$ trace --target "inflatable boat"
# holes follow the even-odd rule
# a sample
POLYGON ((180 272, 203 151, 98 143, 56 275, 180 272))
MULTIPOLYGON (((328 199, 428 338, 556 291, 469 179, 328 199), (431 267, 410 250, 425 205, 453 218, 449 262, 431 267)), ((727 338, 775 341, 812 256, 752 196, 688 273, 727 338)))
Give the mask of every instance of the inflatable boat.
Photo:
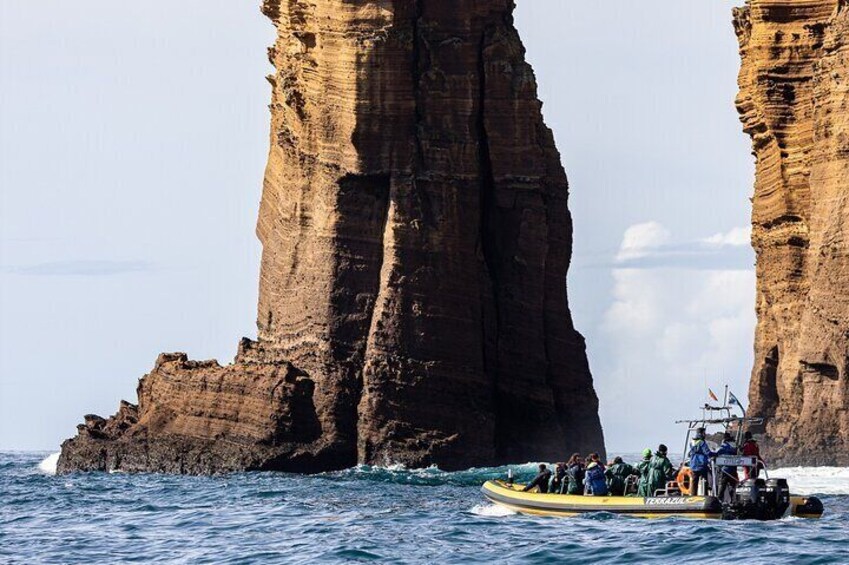
POLYGON ((818 498, 811 496, 792 496, 786 479, 771 477, 761 456, 721 455, 712 452, 708 485, 702 480, 696 493, 687 461, 691 436, 697 431, 701 440, 709 426, 736 437, 736 445, 740 445, 746 428, 763 425, 763 419, 748 417, 737 399, 731 395, 732 403, 743 412, 742 416, 732 415, 732 408, 728 403, 729 394, 726 388, 726 401, 722 407, 704 405, 701 418, 676 422, 688 425, 681 465, 675 477, 648 497, 638 496, 634 477, 624 496, 600 496, 534 492, 536 488, 525 493, 524 485, 514 483, 512 470, 508 471, 508 480, 488 480, 482 487, 482 494, 493 503, 519 513, 546 516, 572 516, 588 513, 608 513, 650 518, 677 517, 703 519, 740 519, 773 520, 789 515, 804 518, 819 518, 823 513, 823 505, 818 498), (710 494, 719 492, 718 481, 724 469, 736 468, 740 471, 751 470, 754 477, 741 480, 725 502, 710 494))
POLYGON ((538 492, 523 492, 524 485, 500 480, 491 480, 483 485, 482 492, 487 499, 498 505, 519 513, 542 516, 574 516, 587 513, 607 513, 648 518, 673 517, 703 519, 729 519, 734 518, 775 519, 787 514, 803 518, 819 518, 823 512, 822 503, 815 497, 790 496, 786 507, 782 504, 774 505, 769 502, 769 491, 755 496, 755 502, 747 511, 745 503, 739 505, 742 512, 734 513, 732 508, 725 507, 715 496, 689 496, 663 495, 652 497, 620 496, 587 496, 560 494, 542 494, 538 492), (759 508, 758 497, 763 507, 759 508))

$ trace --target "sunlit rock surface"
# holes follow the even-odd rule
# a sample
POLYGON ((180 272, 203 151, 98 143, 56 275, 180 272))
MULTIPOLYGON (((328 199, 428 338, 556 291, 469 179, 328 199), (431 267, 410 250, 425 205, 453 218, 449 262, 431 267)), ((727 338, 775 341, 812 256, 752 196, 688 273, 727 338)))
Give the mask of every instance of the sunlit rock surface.
POLYGON ((768 454, 772 464, 849 465, 849 220, 849 6, 845 0, 751 0, 734 14, 742 59, 738 104, 745 130, 752 138, 757 167, 753 209, 753 244, 757 253, 757 311, 756 358, 749 392, 752 414, 765 417, 768 454))
POLYGON ((151 373, 140 380, 138 407, 125 403, 111 420, 89 417, 62 449, 59 472, 85 469, 203 473, 248 469, 319 471, 365 463, 456 468, 518 461, 563 459, 572 451, 604 451, 603 438, 583 339, 573 326, 565 293, 572 243, 572 224, 567 205, 568 184, 550 131, 543 122, 534 78, 512 20, 512 0, 325 0, 321 2, 267 0, 262 8, 278 28, 278 39, 269 54, 272 64, 271 145, 257 230, 263 246, 257 341, 243 340, 234 364, 223 367, 214 362, 191 362, 182 354, 162 355, 151 373))

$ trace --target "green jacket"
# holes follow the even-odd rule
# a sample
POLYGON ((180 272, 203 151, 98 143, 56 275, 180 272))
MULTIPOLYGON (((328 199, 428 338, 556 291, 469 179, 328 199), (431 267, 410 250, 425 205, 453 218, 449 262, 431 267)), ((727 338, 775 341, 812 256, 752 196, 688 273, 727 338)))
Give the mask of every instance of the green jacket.
POLYGON ((642 460, 641 462, 637 464, 636 469, 640 477, 638 485, 638 495, 645 497, 649 496, 648 480, 649 468, 652 458, 649 457, 642 460))
POLYGON ((625 484, 627 477, 637 473, 633 466, 623 462, 614 464, 606 469, 605 474, 608 489, 611 495, 620 496, 624 494, 625 484))
POLYGON ((656 491, 665 487, 666 481, 674 477, 674 469, 671 463, 667 457, 656 453, 649 463, 645 486, 647 487, 643 496, 653 496, 656 491))

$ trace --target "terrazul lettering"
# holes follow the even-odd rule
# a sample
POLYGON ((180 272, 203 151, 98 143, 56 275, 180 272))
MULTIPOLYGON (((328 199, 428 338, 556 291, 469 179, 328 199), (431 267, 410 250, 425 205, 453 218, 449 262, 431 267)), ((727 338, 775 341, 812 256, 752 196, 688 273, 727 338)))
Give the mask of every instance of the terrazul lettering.
POLYGON ((686 504, 693 501, 693 499, 689 500, 683 497, 671 497, 667 498, 645 498, 645 504, 650 505, 667 505, 686 504))

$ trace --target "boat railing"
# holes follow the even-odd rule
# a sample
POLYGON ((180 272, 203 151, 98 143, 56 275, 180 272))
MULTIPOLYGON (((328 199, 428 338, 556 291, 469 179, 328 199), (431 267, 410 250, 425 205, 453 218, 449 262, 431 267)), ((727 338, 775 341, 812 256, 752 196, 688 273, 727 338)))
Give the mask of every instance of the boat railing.
POLYGON ((763 425, 763 418, 757 417, 740 416, 732 415, 729 406, 718 407, 705 404, 703 408, 703 417, 699 419, 679 420, 675 421, 676 424, 687 424, 688 428, 686 433, 682 455, 682 462, 687 462, 691 437, 694 431, 700 428, 706 428, 709 426, 721 426, 724 432, 728 432, 733 429, 735 433, 735 443, 738 447, 741 444, 746 427, 759 426, 763 425), (727 415, 717 418, 708 416, 717 412, 727 415))

